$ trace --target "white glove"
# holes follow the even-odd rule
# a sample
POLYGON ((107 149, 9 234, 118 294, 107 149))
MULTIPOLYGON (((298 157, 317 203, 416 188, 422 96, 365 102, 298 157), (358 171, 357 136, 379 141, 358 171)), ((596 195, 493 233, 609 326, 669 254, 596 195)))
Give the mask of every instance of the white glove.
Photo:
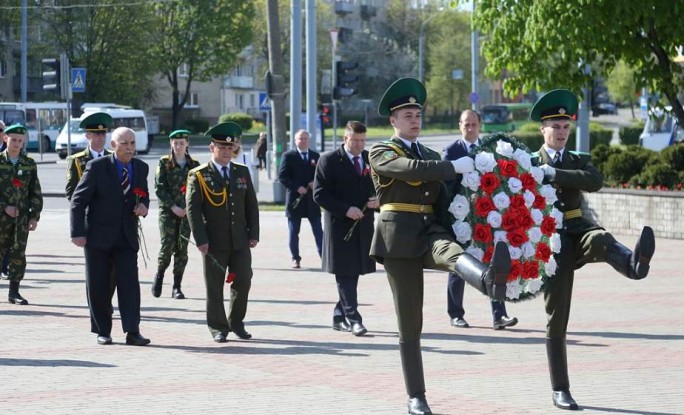
POLYGON ((474 161, 471 157, 467 156, 463 156, 463 157, 451 162, 454 168, 457 173, 468 173, 474 171, 474 161))
POLYGON ((555 178, 556 173, 556 169, 548 164, 544 164, 538 167, 544 172, 544 177, 547 179, 551 179, 555 178))

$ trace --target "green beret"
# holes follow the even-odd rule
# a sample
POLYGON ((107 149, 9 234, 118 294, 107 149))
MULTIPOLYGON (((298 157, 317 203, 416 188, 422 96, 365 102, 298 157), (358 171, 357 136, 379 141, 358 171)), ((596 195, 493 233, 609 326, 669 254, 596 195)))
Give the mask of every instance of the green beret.
POLYGON ((204 135, 207 136, 211 136, 212 142, 220 144, 233 144, 239 139, 242 134, 242 130, 239 125, 233 122, 225 122, 216 125, 210 128, 204 135))
POLYGON ((79 127, 87 131, 96 132, 106 133, 108 126, 112 123, 112 118, 109 114, 102 112, 97 112, 89 115, 84 118, 80 123, 79 127))
POLYGON ((578 100, 576 95, 572 92, 566 89, 557 89, 549 92, 542 96, 535 104, 532 109, 530 116, 531 120, 539 122, 554 119, 573 119, 577 112, 578 108, 578 100))
POLYGON ((180 130, 176 130, 172 132, 168 135, 170 140, 175 139, 184 139, 189 140, 189 137, 191 133, 189 130, 185 130, 181 129, 180 130))
POLYGON ((20 124, 15 124, 6 128, 5 131, 6 134, 13 134, 11 133, 25 135, 27 131, 26 127, 20 124))
POLYGON ((407 107, 416 107, 422 109, 427 97, 426 91, 424 86, 419 80, 412 78, 401 78, 393 83, 385 92, 380 102, 378 109, 379 115, 384 116, 388 116, 396 109, 407 107))

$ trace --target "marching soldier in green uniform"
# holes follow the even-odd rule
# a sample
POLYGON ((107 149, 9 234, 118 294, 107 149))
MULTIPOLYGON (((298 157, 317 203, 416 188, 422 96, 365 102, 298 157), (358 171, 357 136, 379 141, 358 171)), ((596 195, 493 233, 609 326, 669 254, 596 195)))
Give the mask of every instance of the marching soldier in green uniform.
POLYGON ((171 148, 171 153, 160 158, 155 177, 155 192, 157 196, 159 205, 159 224, 161 243, 161 247, 158 257, 158 269, 153 282, 151 290, 154 297, 160 297, 165 272, 170 264, 172 254, 174 258, 172 299, 185 299, 181 287, 184 271, 188 261, 188 239, 190 235, 190 227, 186 216, 185 199, 187 177, 190 170, 199 166, 199 162, 193 159, 188 152, 190 130, 175 130, 169 136, 171 148))
POLYGON ((6 149, 0 153, 0 220, 0 256, 9 255, 9 289, 8 302, 15 304, 25 305, 29 302, 19 294, 19 287, 25 273, 26 265, 25 253, 29 231, 35 231, 43 205, 43 199, 35 161, 22 151, 25 142, 27 131, 23 125, 12 125, 5 130, 6 149))
POLYGON ((466 156, 454 161, 442 160, 440 154, 420 144, 417 140, 421 130, 421 112, 426 99, 425 87, 419 81, 411 78, 403 78, 392 84, 385 93, 379 105, 379 115, 387 116, 394 129, 394 137, 372 146, 369 159, 380 209, 370 253, 371 257, 384 265, 392 292, 398 322, 400 352, 406 389, 409 396, 408 408, 409 414, 432 414, 426 399, 420 340, 423 317, 422 313, 424 284, 423 268, 436 269, 454 273, 483 293, 492 298, 501 299, 505 298, 506 282, 511 262, 507 246, 502 242, 496 244, 492 261, 489 267, 467 253, 454 241, 447 216, 447 192, 442 180, 455 180, 458 174, 472 171, 474 167, 473 159, 466 156))
POLYGON ((561 250, 556 256, 558 268, 549 288, 545 293, 545 304, 547 317, 546 342, 547 355, 553 392, 552 397, 554 405, 562 409, 577 410, 578 406, 570 393, 567 364, 566 335, 571 303, 574 271, 588 263, 606 262, 626 278, 638 280, 647 277, 650 262, 655 250, 654 230, 645 225, 633 251, 620 243, 608 232, 585 216, 581 209, 583 199, 582 192, 597 192, 603 185, 603 175, 592 165, 589 154, 570 151, 565 148, 570 131, 573 116, 577 113, 578 103, 576 95, 569 90, 559 89, 549 92, 539 99, 531 111, 531 119, 540 122, 544 143, 539 152, 541 167, 544 172, 545 182, 556 188, 558 200, 555 205, 563 214, 563 227, 559 230, 561 241, 561 250))
POLYGON ((220 343, 225 342, 230 330, 243 340, 252 337, 245 329, 244 324, 252 276, 251 249, 257 246, 259 235, 259 214, 257 200, 247 166, 231 162, 236 140, 242 133, 240 126, 232 122, 217 124, 204 134, 211 137, 210 149, 212 157, 210 161, 190 171, 188 177, 186 197, 187 216, 196 245, 203 255, 203 268, 206 287, 207 323, 214 340, 220 343), (224 307, 224 280, 232 283, 230 289, 230 308, 227 318, 224 307))
POLYGON ((106 135, 108 127, 113 120, 109 114, 101 112, 96 112, 84 118, 78 127, 85 129, 85 136, 89 143, 87 148, 73 155, 67 159, 67 172, 65 193, 68 200, 70 201, 77 184, 82 176, 86 165, 90 160, 111 154, 111 151, 105 149, 106 135))

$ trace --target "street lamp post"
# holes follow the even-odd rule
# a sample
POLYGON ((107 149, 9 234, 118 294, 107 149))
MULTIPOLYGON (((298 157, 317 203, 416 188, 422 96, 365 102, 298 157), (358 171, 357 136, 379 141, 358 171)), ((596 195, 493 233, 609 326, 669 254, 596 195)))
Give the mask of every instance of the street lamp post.
POLYGON ((424 83, 424 45, 425 37, 424 33, 426 24, 436 16, 436 14, 433 14, 421 23, 419 33, 419 58, 418 56, 419 64, 419 69, 418 78, 421 83, 424 83))

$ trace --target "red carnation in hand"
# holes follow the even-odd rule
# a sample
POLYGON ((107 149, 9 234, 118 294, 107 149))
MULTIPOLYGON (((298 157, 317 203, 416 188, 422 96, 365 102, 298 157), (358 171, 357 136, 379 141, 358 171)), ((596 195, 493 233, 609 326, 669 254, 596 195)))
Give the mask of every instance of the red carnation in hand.
POLYGON ((523 279, 533 279, 538 277, 539 273, 539 262, 537 261, 528 261, 523 264, 522 275, 523 279))
POLYGON ((500 185, 500 181, 496 175, 492 172, 488 172, 481 176, 481 180, 480 185, 484 192, 488 194, 492 194, 500 185))
POLYGON ((186 187, 187 186, 183 185, 181 187, 180 185, 180 190, 182 194, 186 194, 186 187))
POLYGON ((545 198, 539 194, 535 194, 535 199, 532 206, 533 208, 542 210, 546 208, 547 204, 545 198))
POLYGON ((516 280, 519 277, 522 272, 523 268, 523 266, 519 260, 512 260, 509 274, 507 278, 507 282, 511 282, 516 280))
POLYGON ((148 195, 148 193, 143 189, 139 187, 137 187, 133 189, 133 193, 140 198, 149 196, 148 195))
POLYGON ((481 224, 479 223, 475 225, 473 235, 473 239, 482 243, 485 244, 492 242, 493 238, 491 226, 487 224, 481 224))
POLYGON ((12 185, 17 188, 21 188, 23 187, 23 183, 17 178, 13 178, 12 181, 12 185))
POLYGON ((550 248, 546 243, 542 242, 539 242, 536 248, 535 257, 536 258, 543 261, 544 262, 548 262, 552 252, 550 248))
POLYGON ((520 228, 511 231, 507 232, 507 239, 511 245, 515 247, 519 247, 530 239, 528 237, 524 230, 520 228))
POLYGON ((518 175, 517 166, 518 168, 518 164, 515 160, 510 160, 498 159, 497 162, 499 168, 502 176, 509 177, 517 177, 518 175))
POLYGON ((549 237, 555 232, 556 228, 556 222, 554 218, 549 216, 547 216, 543 218, 540 229, 545 236, 549 237))
POLYGON ((475 205, 475 211, 476 215, 483 217, 487 217, 488 213, 496 209, 496 208, 491 198, 487 196, 480 198, 476 200, 475 205))
POLYGON ((534 190, 536 186, 536 182, 533 176, 529 173, 525 173, 520 176, 520 181, 521 179, 523 189, 532 191, 534 190))
POLYGON ((232 272, 228 272, 226 275, 226 283, 230 284, 231 283, 236 279, 236 274, 232 272))

